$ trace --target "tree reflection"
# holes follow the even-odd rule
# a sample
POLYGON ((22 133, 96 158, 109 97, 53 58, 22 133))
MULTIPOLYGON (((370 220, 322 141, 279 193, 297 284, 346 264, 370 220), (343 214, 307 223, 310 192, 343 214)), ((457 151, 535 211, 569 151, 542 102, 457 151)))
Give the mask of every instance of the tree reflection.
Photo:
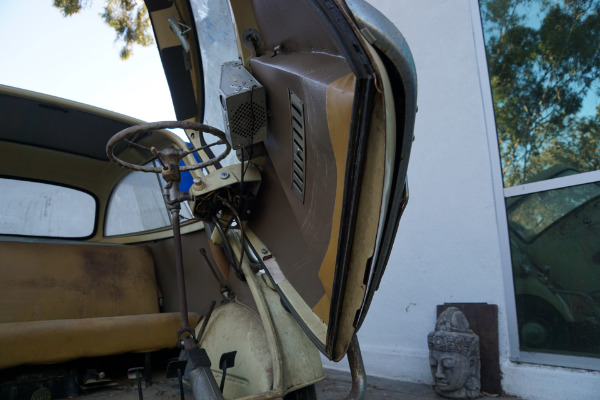
POLYGON ((498 136, 505 186, 521 184, 542 171, 559 164, 567 164, 583 172, 600 169, 600 105, 600 0, 480 0, 492 90, 494 98, 498 136))

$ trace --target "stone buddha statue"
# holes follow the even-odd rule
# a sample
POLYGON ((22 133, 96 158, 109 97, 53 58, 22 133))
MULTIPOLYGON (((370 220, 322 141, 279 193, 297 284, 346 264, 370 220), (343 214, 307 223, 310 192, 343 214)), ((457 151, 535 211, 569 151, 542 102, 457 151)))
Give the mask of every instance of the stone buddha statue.
POLYGON ((428 334, 428 345, 430 352, 430 365, 435 384, 435 390, 440 396, 457 399, 478 397, 480 392, 480 366, 479 337, 470 331, 468 321, 461 311, 454 307, 450 307, 441 313, 436 323, 435 331, 428 334))

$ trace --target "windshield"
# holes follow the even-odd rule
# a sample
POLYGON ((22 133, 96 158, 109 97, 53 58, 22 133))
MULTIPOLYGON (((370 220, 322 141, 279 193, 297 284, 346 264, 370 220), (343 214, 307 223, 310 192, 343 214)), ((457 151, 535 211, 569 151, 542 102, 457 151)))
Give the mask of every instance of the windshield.
MULTIPOLYGON (((219 85, 222 65, 226 62, 239 60, 232 23, 227 3, 221 0, 192 0, 191 5, 196 25, 202 60, 204 81, 205 103, 204 123, 215 127, 221 130, 225 130, 222 107, 219 98, 219 85)), ((221 162, 222 166, 238 162, 235 156, 235 152, 231 152, 227 158, 221 162)), ((215 146, 212 150, 216 154, 224 150, 215 146)))

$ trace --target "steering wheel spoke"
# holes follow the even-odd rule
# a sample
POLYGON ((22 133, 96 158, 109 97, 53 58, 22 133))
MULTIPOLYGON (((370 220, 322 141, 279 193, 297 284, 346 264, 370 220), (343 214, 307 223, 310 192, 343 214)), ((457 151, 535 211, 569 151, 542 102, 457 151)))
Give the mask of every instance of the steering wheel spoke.
POLYGON ((204 150, 217 145, 223 145, 227 144, 227 141, 219 140, 219 141, 212 143, 204 145, 198 148, 192 148, 189 150, 185 152, 184 156, 198 152, 202 150, 204 150))
POLYGON ((163 121, 161 122, 145 123, 132 126, 121 131, 116 134, 108 141, 106 149, 107 155, 110 160, 124 167, 138 171, 158 173, 171 170, 178 169, 177 173, 173 174, 174 170, 169 174, 170 180, 177 180, 180 172, 189 171, 210 166, 224 159, 230 151, 231 147, 226 138, 225 133, 214 127, 196 122, 186 121, 163 121), (166 129, 175 129, 173 128, 187 129, 199 132, 209 133, 220 140, 197 148, 187 149, 181 149, 175 141, 172 146, 159 150, 154 147, 147 147, 133 141, 132 137, 138 137, 143 133, 166 129), (161 167, 135 164, 124 161, 114 154, 115 147, 120 143, 125 143, 134 148, 151 152, 154 156, 154 159, 158 158, 163 166, 161 167), (180 161, 186 156, 217 145, 225 145, 226 147, 224 151, 218 155, 205 161, 189 165, 179 166, 180 161))
POLYGON ((149 148, 145 146, 139 144, 129 139, 123 139, 123 142, 127 143, 130 147, 132 147, 150 152, 152 152, 152 149, 154 148, 149 148))

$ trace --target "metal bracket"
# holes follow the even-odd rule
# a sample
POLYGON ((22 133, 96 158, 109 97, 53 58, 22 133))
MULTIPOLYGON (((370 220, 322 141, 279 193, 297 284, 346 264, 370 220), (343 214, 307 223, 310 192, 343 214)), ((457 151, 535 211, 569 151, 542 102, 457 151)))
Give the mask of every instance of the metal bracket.
POLYGON ((191 364, 191 368, 203 368, 201 367, 209 368, 211 367, 211 363, 209 358, 205 349, 196 347, 192 349, 186 350, 187 357, 191 364))
POLYGON ((176 20, 176 19, 173 15, 168 19, 170 28, 173 31, 180 41, 186 53, 189 53, 190 49, 190 45, 185 36, 192 28, 176 20))

